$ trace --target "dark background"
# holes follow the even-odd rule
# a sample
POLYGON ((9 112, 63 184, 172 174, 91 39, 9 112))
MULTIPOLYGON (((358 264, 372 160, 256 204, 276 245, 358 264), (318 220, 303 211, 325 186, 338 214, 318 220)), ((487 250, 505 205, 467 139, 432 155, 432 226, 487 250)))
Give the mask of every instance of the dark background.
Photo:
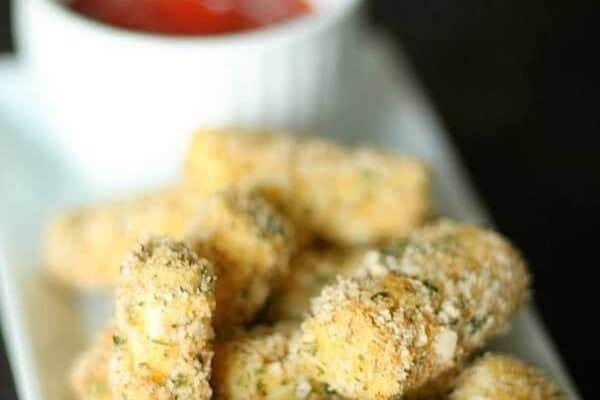
MULTIPOLYGON (((367 0, 371 23, 390 33, 403 46, 456 143, 473 178, 500 229, 514 240, 526 253, 535 276, 535 299, 566 363, 583 396, 590 399, 597 395, 596 368, 600 360, 597 348, 595 327, 600 288, 595 278, 600 246, 595 233, 600 225, 600 180, 599 93, 599 20, 600 2, 579 0, 573 2, 532 0, 472 1, 423 0, 408 2, 393 0, 367 0)), ((9 51, 13 48, 10 36, 8 1, 0 0, 0 51, 9 51)), ((5 400, 15 398, 7 362, 0 348, 0 397, 5 400)))

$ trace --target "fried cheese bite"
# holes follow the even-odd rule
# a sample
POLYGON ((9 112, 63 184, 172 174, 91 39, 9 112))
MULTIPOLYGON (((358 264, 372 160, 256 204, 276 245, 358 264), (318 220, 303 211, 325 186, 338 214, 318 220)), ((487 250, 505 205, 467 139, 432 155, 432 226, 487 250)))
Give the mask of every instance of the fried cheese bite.
POLYGON ((164 234, 177 239, 187 239, 194 250, 214 263, 219 277, 217 285, 217 298, 218 308, 215 322, 218 328, 249 321, 263 305, 274 283, 286 274, 290 255, 295 247, 293 227, 271 204, 257 194, 228 190, 205 197, 201 197, 182 191, 163 192, 145 196, 122 203, 99 207, 63 217, 50 228, 47 249, 47 264, 52 276, 73 286, 86 289, 114 285, 118 277, 120 260, 139 238, 146 234, 164 234))
POLYGON ((342 245, 355 245, 375 243, 389 238, 407 234, 422 223, 430 212, 430 179, 429 172, 422 162, 408 158, 402 158, 380 150, 346 147, 319 139, 303 141, 299 146, 294 165, 292 189, 293 195, 290 204, 291 214, 296 220, 305 221, 313 231, 323 238, 342 245))
POLYGON ((325 382, 335 391, 348 398, 373 399, 387 399, 403 394, 407 388, 419 385, 451 366, 457 342, 456 332, 437 321, 435 313, 438 303, 437 296, 422 282, 391 273, 382 278, 339 278, 335 285, 325 288, 312 305, 312 315, 302 325, 302 339, 300 353, 305 362, 307 374, 315 380, 325 382))
POLYGON ((49 226, 46 234, 45 253, 45 266, 51 277, 67 285, 85 289, 96 289, 110 287, 114 284, 118 276, 120 262, 129 249, 133 247, 139 238, 145 234, 162 234, 177 238, 181 238, 186 228, 187 211, 183 203, 182 193, 177 190, 167 190, 136 197, 111 204, 95 206, 59 216, 49 226))
POLYGON ((460 374, 456 387, 450 396, 450 400, 471 400, 475 399, 496 400, 557 400, 565 398, 557 386, 538 370, 508 355, 492 354, 487 354, 477 360, 460 374))
POLYGON ((337 275, 350 276, 357 272, 364 250, 359 248, 351 249, 332 247, 321 248, 317 247, 309 247, 302 250, 292 257, 289 267, 290 271, 289 275, 277 288, 274 295, 269 299, 267 311, 265 313, 266 320, 273 322, 283 320, 301 320, 310 309, 310 300, 318 295, 325 286, 335 282, 337 275))
POLYGON ((300 331, 296 322, 283 322, 273 326, 258 326, 247 332, 241 331, 236 333, 232 338, 216 343, 212 382, 215 393, 215 398, 222 400, 251 400, 255 399, 272 400, 293 400, 302 399, 311 400, 342 399, 324 384, 319 384, 311 381, 302 373, 301 362, 297 355, 297 348, 300 331))
POLYGON ((115 327, 112 321, 98 333, 89 349, 76 359, 68 377, 75 396, 79 400, 111 400, 112 396, 108 378, 108 368, 113 346, 113 337, 115 333, 115 327))
POLYGON ((231 187, 236 187, 243 191, 253 190, 258 188, 263 189, 277 197, 280 193, 289 191, 291 165, 295 143, 292 137, 281 134, 270 134, 258 131, 226 129, 204 129, 196 132, 193 137, 188 150, 184 168, 185 172, 185 182, 188 189, 205 195, 224 190, 231 187))
MULTIPOLYGON (((201 129, 194 134, 188 150, 184 165, 184 187, 189 191, 199 195, 207 195, 233 188, 245 192, 250 191, 259 192, 279 208, 287 217, 291 217, 289 204, 292 193, 292 167, 297 149, 297 139, 289 135, 269 133, 256 130, 224 129, 201 129)), ((295 223, 297 241, 307 243, 313 240, 313 234, 304 223, 295 223)))
POLYGON ((164 238, 155 237, 139 243, 132 252, 127 255, 122 264, 119 282, 116 292, 116 332, 113 339, 114 346, 109 366, 109 377, 114 400, 134 399, 138 400, 163 399, 191 400, 210 399, 212 392, 209 382, 213 348, 214 333, 212 323, 215 307, 215 278, 212 263, 197 256, 183 243, 164 238))
POLYGON ((226 130, 202 130, 195 135, 189 150, 185 167, 185 182, 188 189, 201 193, 205 193, 233 186, 246 190, 253 188, 262 192, 299 226, 306 227, 308 233, 302 232, 301 238, 310 237, 310 232, 338 244, 349 245, 371 243, 407 233, 422 223, 428 214, 430 207, 430 173, 423 163, 413 159, 398 157, 382 151, 344 146, 322 139, 302 139, 284 135, 226 130))
POLYGON ((213 373, 212 382, 216 399, 295 399, 298 382, 295 360, 291 356, 291 337, 298 332, 295 324, 281 324, 275 327, 257 327, 248 332, 238 332, 230 339, 217 343, 215 350, 216 355, 213 364, 213 373))
POLYGON ((192 228, 186 238, 195 252, 206 257, 215 263, 217 278, 216 289, 217 309, 215 319, 215 326, 218 332, 233 326, 247 322, 261 309, 274 286, 287 275, 289 259, 295 247, 293 227, 275 211, 273 207, 261 197, 252 193, 244 194, 230 190, 210 197, 197 215, 198 225, 192 228))
POLYGON ((324 381, 339 393, 350 398, 371 399, 386 399, 404 395, 410 397, 428 383, 456 368, 468 354, 505 330, 526 296, 528 281, 525 266, 516 250, 496 234, 472 226, 445 221, 419 230, 400 244, 372 252, 366 259, 368 273, 366 278, 340 279, 336 284, 325 289, 312 303, 311 314, 303 323, 302 347, 311 376, 324 381))
POLYGON ((420 280, 439 296, 442 301, 438 316, 442 322, 452 327, 459 335, 458 357, 484 345, 489 339, 505 332, 509 327, 512 316, 518 311, 528 294, 529 278, 526 265, 519 252, 505 239, 497 233, 471 225, 446 220, 441 221, 417 230, 410 236, 381 247, 365 257, 366 268, 375 274, 391 271, 402 275, 420 280))

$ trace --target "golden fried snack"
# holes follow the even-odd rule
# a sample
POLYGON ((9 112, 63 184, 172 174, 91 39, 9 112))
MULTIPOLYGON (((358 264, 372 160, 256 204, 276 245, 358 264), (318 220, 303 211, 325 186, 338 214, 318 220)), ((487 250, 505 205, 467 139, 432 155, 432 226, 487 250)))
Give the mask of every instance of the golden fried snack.
POLYGON ((419 161, 407 158, 401 158, 382 151, 364 148, 348 148, 321 140, 314 139, 302 142, 299 146, 294 165, 291 202, 290 207, 295 220, 306 221, 310 228, 320 236, 333 242, 345 245, 368 244, 407 234, 422 223, 430 212, 430 178, 428 169, 419 161))
POLYGON ((225 400, 250 400, 257 399, 280 400, 290 400, 303 399, 310 400, 341 399, 324 384, 320 385, 310 381, 303 373, 296 349, 300 332, 296 323, 285 322, 272 326, 258 326, 247 332, 238 332, 234 337, 216 344, 212 382, 216 399, 225 400))
POLYGON ((392 271, 402 275, 420 280, 439 296, 442 301, 438 316, 442 322, 453 327, 459 336, 458 357, 484 345, 490 338, 505 332, 509 327, 511 319, 527 297, 529 280, 525 263, 518 251, 505 239, 496 233, 472 225, 442 220, 436 223, 418 230, 408 237, 383 246, 365 257, 366 269, 370 269, 373 273, 392 271))
POLYGON ((204 129, 195 133, 189 148, 185 163, 185 182, 188 189, 204 195, 224 190, 230 187, 234 186, 244 191, 252 190, 258 188, 263 189, 275 196, 279 193, 289 191, 291 165, 295 143, 291 137, 256 131, 246 131, 227 129, 220 129, 212 130, 204 129))
POLYGON ((60 216, 50 224, 46 237, 45 256, 45 266, 52 277, 70 286, 86 289, 109 287, 114 284, 118 276, 121 259, 140 237, 146 234, 161 234, 181 238, 186 228, 187 212, 184 206, 182 193, 176 190, 168 190, 137 197, 124 201, 108 205, 101 205, 60 216))
POLYGON ((297 370, 294 359, 290 355, 290 341, 297 328, 294 324, 281 324, 275 327, 258 327, 246 333, 242 332, 238 333, 231 339, 218 343, 215 348, 212 383, 216 399, 295 399, 296 387, 300 380, 297 376, 297 370))
POLYGON ((338 275, 347 276, 353 275, 361 264, 359 262, 365 251, 361 249, 348 249, 331 247, 323 248, 314 247, 304 249, 292 257, 289 267, 290 271, 289 276, 284 279, 277 289, 275 294, 269 301, 265 316, 267 321, 294 320, 301 320, 309 310, 311 299, 317 296, 324 287, 334 282, 338 275))
POLYGON ((198 258, 184 243, 164 238, 152 238, 138 244, 132 252, 127 255, 121 267, 121 273, 116 293, 116 328, 113 351, 109 367, 110 381, 114 400, 132 399, 141 400, 160 399, 195 400, 210 399, 212 392, 209 383, 214 337, 212 322, 215 306, 215 295, 214 291, 215 277, 212 264, 207 260, 198 258))
POLYGON ((536 369, 510 356, 497 354, 486 354, 460 374, 456 387, 450 396, 450 400, 471 400, 475 399, 496 400, 558 400, 564 398, 557 386, 536 369))
POLYGON ((310 376, 328 383, 334 390, 347 397, 365 399, 385 399, 400 395, 412 396, 428 383, 456 368, 469 353, 506 329, 510 320, 525 298, 528 281, 525 266, 516 250, 496 234, 471 226, 445 221, 417 231, 406 240, 393 246, 373 252, 365 258, 369 275, 365 278, 340 279, 337 284, 326 288, 312 304, 310 317, 302 324, 303 353, 306 358, 310 376))
POLYGON ((177 239, 188 238, 195 251, 215 264, 219 278, 217 285, 217 301, 218 305, 216 324, 218 328, 248 321, 263 305, 275 281, 285 275, 290 255, 295 246, 293 228, 270 204, 259 195, 251 193, 242 194, 236 191, 230 190, 203 197, 196 196, 187 192, 174 190, 145 196, 111 206, 102 206, 60 218, 50 229, 47 248, 47 264, 53 276, 76 287, 85 288, 108 286, 114 284, 118 276, 118 267, 122 258, 141 236, 148 234, 164 234, 177 239))
MULTIPOLYGON (((200 195, 205 195, 226 190, 233 187, 243 192, 252 191, 259 192, 272 202, 288 217, 292 217, 290 203, 293 192, 291 185, 293 164, 298 145, 297 139, 289 135, 268 133, 263 131, 231 129, 202 129, 195 133, 190 144, 184 166, 184 187, 190 192, 200 195)), ((297 240, 302 243, 309 243, 313 237, 308 225, 299 220, 294 220, 297 240)), ((293 216, 300 216, 301 213, 296 211, 293 216)))
POLYGON ((78 400, 112 400, 112 395, 108 380, 108 366, 113 346, 113 338, 115 331, 114 323, 111 322, 98 333, 90 348, 81 355, 75 362, 70 372, 69 378, 71 386, 78 400))
POLYGON ((196 217, 198 224, 190 230, 187 239, 194 251, 213 261, 216 267, 217 280, 216 287, 217 308, 214 325, 219 332, 231 326, 249 321, 263 306, 273 286, 287 274, 290 255, 295 247, 293 228, 262 197, 252 194, 241 194, 235 191, 227 191, 216 195, 210 196, 205 206, 198 210, 196 217))
POLYGON ((456 332, 437 321, 435 313, 438 304, 435 294, 422 282, 391 273, 383 278, 340 278, 336 284, 325 289, 312 305, 313 315, 302 324, 301 358, 306 359, 307 372, 313 379, 325 382, 342 396, 364 399, 387 399, 402 394, 409 388, 418 386, 440 373, 453 364, 457 338, 456 332))
MULTIPOLYGON (((430 178, 428 169, 420 162, 412 159, 397 157, 382 151, 346 147, 321 139, 304 140, 285 135, 226 130, 202 130, 195 135, 188 153, 185 168, 185 181, 187 189, 204 194, 232 186, 245 190, 258 189, 279 206, 298 226, 336 243, 346 245, 371 243, 409 232, 423 222, 430 210, 430 178)), ((311 235, 302 231, 300 236, 304 238, 311 235)))

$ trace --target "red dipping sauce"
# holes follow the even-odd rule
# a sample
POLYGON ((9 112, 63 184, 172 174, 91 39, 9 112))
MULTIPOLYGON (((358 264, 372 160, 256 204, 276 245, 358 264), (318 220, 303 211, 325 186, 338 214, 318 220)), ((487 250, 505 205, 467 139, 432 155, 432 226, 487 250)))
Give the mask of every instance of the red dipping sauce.
POLYGON ((118 27, 134 30, 156 33, 180 35, 212 35, 238 32, 256 29, 278 23, 307 14, 312 10, 306 0, 72 0, 69 4, 70 8, 84 15, 105 23, 118 27))

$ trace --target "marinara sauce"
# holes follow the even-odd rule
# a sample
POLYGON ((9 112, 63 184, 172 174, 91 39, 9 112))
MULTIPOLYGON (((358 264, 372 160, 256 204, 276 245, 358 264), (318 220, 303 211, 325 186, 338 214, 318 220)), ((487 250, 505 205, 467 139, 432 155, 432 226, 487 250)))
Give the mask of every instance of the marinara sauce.
POLYGON ((86 16, 114 26, 133 30, 164 34, 183 35, 211 35, 224 34, 252 30, 275 24, 310 13, 311 9, 306 0, 72 0, 69 4, 70 8, 86 16))

